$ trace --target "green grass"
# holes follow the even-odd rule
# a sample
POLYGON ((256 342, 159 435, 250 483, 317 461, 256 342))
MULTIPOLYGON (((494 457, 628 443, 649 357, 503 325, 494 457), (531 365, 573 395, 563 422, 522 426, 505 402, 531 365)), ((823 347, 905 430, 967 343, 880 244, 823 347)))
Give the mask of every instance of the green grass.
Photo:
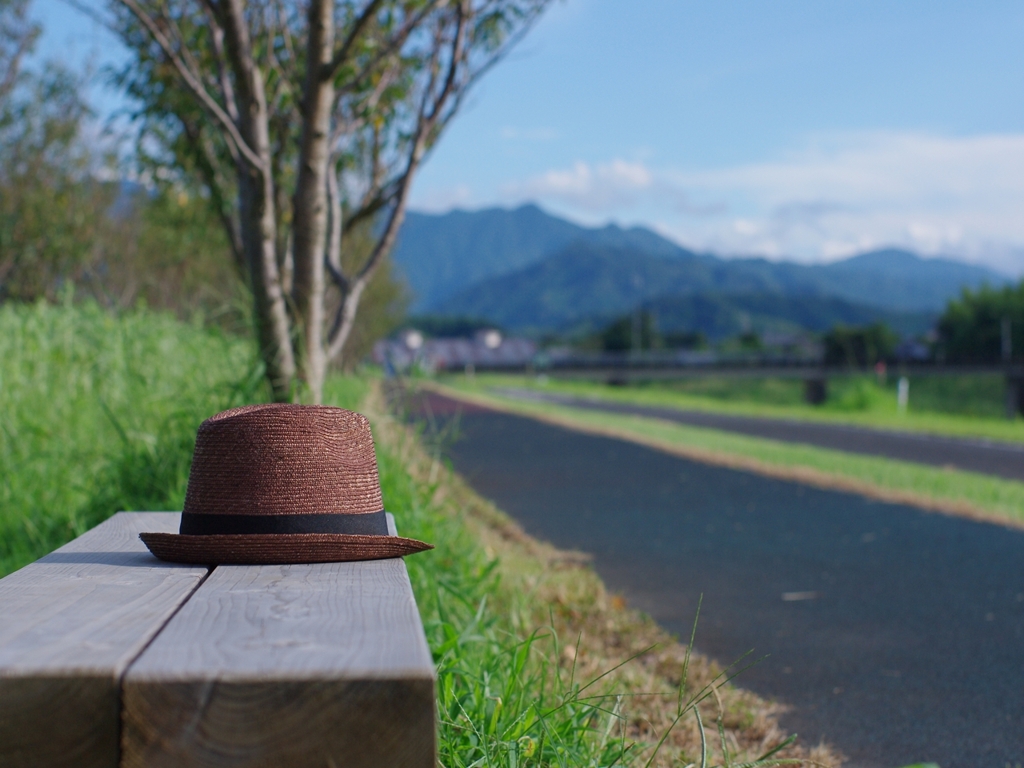
MULTIPOLYGON (((0 449, 0 576, 47 553, 121 509, 138 510, 181 509, 196 429, 203 419, 229 406, 265 399, 266 393, 248 342, 142 309, 114 317, 93 305, 6 305, 0 308, 0 411, 3 415, 0 449)), ((444 766, 607 766, 632 763, 614 698, 561 666, 559 640, 549 627, 518 627, 509 615, 521 596, 504 587, 496 571, 497 562, 469 535, 456 510, 436 498, 436 485, 414 481, 401 445, 377 442, 383 494, 405 534, 435 543, 436 550, 407 559, 411 578, 438 669, 439 755, 444 766)), ((338 377, 327 382, 326 401, 356 408, 367 393, 367 380, 338 377)), ((680 697, 680 717, 695 711, 698 700, 713 695, 707 687, 680 697)))
POLYGON ((585 427, 634 437, 640 441, 725 456, 739 457, 756 461, 769 468, 774 467, 782 469, 805 468, 833 477, 849 479, 886 493, 909 494, 940 505, 946 503, 967 505, 990 518, 1024 522, 1024 483, 958 470, 938 468, 883 458, 857 455, 810 446, 780 442, 642 417, 582 410, 553 404, 518 401, 488 393, 481 395, 521 413, 550 416, 585 427))
POLYGON ((998 376, 913 377, 910 382, 910 408, 903 414, 897 410, 894 377, 890 376, 885 387, 879 386, 871 376, 833 377, 829 382, 829 402, 817 407, 802 403, 802 383, 796 380, 760 379, 703 378, 670 383, 663 382, 616 387, 594 382, 520 376, 478 375, 469 380, 461 376, 445 376, 440 381, 469 391, 484 392, 495 387, 520 387, 615 401, 736 414, 850 424, 876 428, 989 439, 1011 442, 1024 442, 1024 419, 1003 419, 1002 378, 998 376))
POLYGON ((253 397, 262 385, 248 343, 195 326, 183 324, 169 316, 142 310, 116 317, 91 304, 77 306, 19 305, 8 303, 0 308, 0 494, 0 574, 11 571, 68 541, 119 509, 154 510, 181 508, 195 431, 202 419, 221 409, 253 397))
POLYGON ((607 699, 586 697, 598 691, 583 688, 588 681, 573 680, 549 659, 560 659, 557 636, 543 626, 527 633, 515 631, 509 616, 512 601, 496 572, 497 564, 469 534, 462 522, 433 500, 435 487, 415 481, 408 471, 405 458, 377 442, 382 491, 389 509, 394 510, 401 533, 434 543, 436 550, 406 560, 438 672, 439 763, 450 768, 476 766, 607 766, 620 764, 626 746, 619 736, 619 722, 607 699))

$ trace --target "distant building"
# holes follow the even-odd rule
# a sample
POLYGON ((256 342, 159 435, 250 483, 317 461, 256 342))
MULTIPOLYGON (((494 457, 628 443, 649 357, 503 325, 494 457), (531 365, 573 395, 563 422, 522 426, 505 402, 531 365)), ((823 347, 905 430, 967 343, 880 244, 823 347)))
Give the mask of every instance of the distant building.
POLYGON ((521 338, 506 338, 496 329, 485 329, 477 332, 472 338, 447 338, 427 339, 417 330, 408 330, 400 332, 395 339, 377 342, 373 350, 373 360, 388 370, 403 372, 416 365, 427 371, 499 370, 525 367, 532 364, 538 349, 534 342, 521 338))

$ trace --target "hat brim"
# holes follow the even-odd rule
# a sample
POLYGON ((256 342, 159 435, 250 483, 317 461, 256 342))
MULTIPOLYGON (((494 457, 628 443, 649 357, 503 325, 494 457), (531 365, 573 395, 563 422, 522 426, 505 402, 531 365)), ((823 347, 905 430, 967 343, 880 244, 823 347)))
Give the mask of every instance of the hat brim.
POLYGON ((312 533, 296 534, 225 534, 191 535, 151 532, 142 532, 140 537, 152 554, 164 561, 189 564, 210 565, 244 564, 251 565, 344 562, 395 558, 431 549, 432 545, 417 540, 388 535, 367 535, 312 533))

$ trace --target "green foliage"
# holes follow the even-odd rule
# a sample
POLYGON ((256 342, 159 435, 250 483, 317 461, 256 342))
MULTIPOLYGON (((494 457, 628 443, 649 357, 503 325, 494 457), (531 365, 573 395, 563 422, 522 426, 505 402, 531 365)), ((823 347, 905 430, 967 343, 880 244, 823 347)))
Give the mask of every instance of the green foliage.
MULTIPOLYGON (((388 0, 366 3, 345 0, 308 6, 249 3, 232 10, 225 4, 142 0, 132 3, 108 2, 105 20, 131 54, 110 78, 133 100, 137 158, 143 171, 201 193, 222 225, 238 271, 248 277, 259 350, 276 400, 320 396, 325 370, 349 342, 352 323, 364 294, 385 309, 403 303, 395 282, 384 279, 365 291, 394 242, 414 175, 456 113, 466 91, 531 26, 549 0, 473 0, 459 4, 388 0), (351 248, 354 234, 372 243, 371 248, 351 248), (325 36, 316 44, 316 28, 325 36)), ((368 310, 342 366, 351 367, 394 312, 368 310)))
POLYGON ((82 84, 79 78, 58 67, 47 67, 40 75, 23 74, 7 98, 0 98, 0 300, 9 298, 31 300, 40 297, 54 298, 62 282, 78 278, 86 267, 104 225, 105 213, 117 195, 116 187, 96 181, 91 174, 99 161, 84 143, 82 132, 89 111, 79 95, 82 84))
MULTIPOLYGON (((120 509, 178 509, 182 505, 196 429, 203 419, 226 407, 269 397, 248 343, 195 324, 183 324, 169 315, 142 310, 116 317, 92 303, 75 304, 0 306, 0 410, 5 414, 0 441, 0 575, 41 556, 120 509)), ((377 442, 382 492, 403 534, 431 541, 437 549, 408 559, 408 567, 438 670, 439 758, 452 768, 490 766, 506 768, 631 765, 639 762, 623 738, 618 698, 604 689, 602 680, 578 680, 573 668, 560 667, 560 639, 545 628, 523 635, 502 608, 517 600, 498 578, 494 561, 468 532, 452 503, 440 501, 434 485, 416 481, 407 469, 408 455, 416 446, 377 442)), ((353 377, 332 377, 325 388, 326 402, 354 409, 365 399, 367 381, 353 377)), ((696 707, 725 676, 696 691, 680 690, 677 722, 691 715, 700 722, 696 707)), ((768 754, 760 765, 779 764, 768 754)))
MULTIPOLYGON (((247 343, 158 313, 139 311, 116 318, 93 304, 53 306, 41 303, 0 307, 0 409, 5 415, 0 440, 0 576, 43 555, 120 509, 179 509, 183 500, 195 432, 201 420, 226 407, 266 399, 259 368, 254 368, 247 343)), ((550 670, 532 662, 558 652, 550 633, 520 639, 488 604, 488 596, 500 587, 490 561, 461 525, 432 501, 433 489, 415 483, 397 453, 378 446, 383 493, 405 533, 436 543, 436 551, 409 560, 410 571, 439 669, 440 752, 445 766, 470 766, 485 758, 493 765, 612 765, 622 748, 612 732, 594 734, 594 718, 608 719, 598 701, 581 698, 582 685, 564 680, 550 689, 543 686, 550 670)), ((326 401, 354 409, 364 398, 367 382, 354 377, 332 377, 325 388, 326 401)))
POLYGON ((674 392, 721 402, 747 402, 771 405, 797 406, 803 404, 803 382, 799 379, 717 377, 713 376, 702 376, 673 381, 635 385, 638 388, 654 392, 661 391, 667 393, 674 392))
POLYGON ((0 300, 55 300, 63 287, 73 282, 78 298, 91 297, 107 307, 124 309, 141 300, 151 307, 172 310, 184 319, 199 311, 235 329, 249 325, 237 309, 245 295, 230 259, 226 235, 208 199, 167 183, 148 190, 138 186, 98 180, 116 172, 115 160, 97 151, 90 110, 81 97, 86 79, 57 66, 15 74, 14 50, 27 50, 35 33, 17 18, 23 2, 0 2, 0 73, 10 66, 6 79, 0 77, 0 300))
POLYGON ((600 336, 601 348, 606 351, 618 352, 651 350, 661 346, 661 341, 652 314, 644 309, 619 317, 606 326, 600 336))
MULTIPOLYGON (((825 407, 837 411, 867 411, 876 409, 888 403, 890 399, 884 389, 868 378, 860 377, 851 377, 850 379, 839 383, 827 397, 825 407)), ((895 403, 895 395, 891 400, 895 403)))
POLYGON ((204 417, 254 396, 253 361, 248 345, 232 337, 177 322, 172 316, 142 310, 115 317, 90 302, 76 306, 67 301, 61 306, 8 304, 0 307, 0 443, 0 574, 41 556, 120 509, 170 509, 181 508, 195 430, 204 417))
POLYGON ((104 292, 96 298, 121 309, 143 301, 150 307, 173 312, 181 319, 187 319, 198 313, 234 331, 246 331, 249 325, 248 296, 245 284, 232 260, 230 245, 208 198, 181 187, 162 185, 150 190, 137 189, 123 192, 117 208, 108 215, 111 220, 110 233, 100 244, 101 252, 97 257, 96 280, 104 292))
POLYGON ((1009 421, 1005 417, 1005 377, 1001 374, 977 374, 954 376, 910 375, 909 409, 901 414, 897 407, 897 373, 890 369, 890 375, 880 387, 881 397, 872 397, 867 410, 838 410, 831 403, 844 399, 847 387, 860 387, 859 380, 877 382, 876 376, 859 374, 830 375, 828 381, 828 401, 822 406, 812 406, 804 402, 804 382, 796 378, 695 377, 681 380, 639 383, 624 387, 609 387, 602 383, 487 374, 476 377, 474 386, 482 390, 495 386, 534 387, 581 396, 694 410, 861 425, 867 427, 1000 440, 1017 443, 1024 442, 1024 420, 1009 421))
POLYGON ((1002 327, 1004 320, 1009 320, 1011 328, 1012 350, 1012 361, 1017 362, 1024 361, 1024 280, 1017 285, 998 288, 983 286, 976 291, 965 289, 959 299, 950 301, 938 324, 941 350, 946 360, 951 363, 982 364, 995 364, 1002 361, 1002 327))
MULTIPOLYGON (((982 419, 1005 420, 1006 379, 1002 374, 965 374, 945 376, 909 376, 909 409, 916 413, 945 413, 982 419)), ((891 409, 896 399, 897 376, 890 376, 885 386, 886 396, 883 405, 891 409)))
POLYGON ((851 367, 862 367, 874 365, 878 361, 892 360, 899 340, 887 326, 881 323, 876 323, 863 327, 836 326, 823 337, 825 365, 841 365, 851 367))

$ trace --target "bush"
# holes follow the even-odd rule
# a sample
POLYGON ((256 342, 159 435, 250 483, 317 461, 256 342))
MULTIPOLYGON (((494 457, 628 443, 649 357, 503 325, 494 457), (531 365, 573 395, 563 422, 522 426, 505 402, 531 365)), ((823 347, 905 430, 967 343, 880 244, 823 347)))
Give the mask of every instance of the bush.
POLYGON ((996 364, 1002 361, 1002 328, 1004 320, 1010 320, 1012 346, 1012 360, 1016 362, 1024 361, 1024 280, 1016 286, 1006 286, 998 289, 984 286, 976 291, 964 290, 959 299, 950 301, 938 324, 940 347, 946 360, 952 363, 975 364, 996 364))
POLYGON ((899 340, 889 328, 880 322, 868 326, 858 327, 836 326, 824 336, 824 360, 826 365, 841 365, 851 367, 864 367, 871 366, 880 361, 892 361, 899 340))
POLYGON ((635 312, 616 319, 607 326, 601 334, 601 345, 603 350, 617 352, 651 350, 661 346, 661 341, 656 328, 652 314, 646 310, 640 310, 638 318, 635 312), (639 348, 635 348, 635 344, 639 344, 639 348))

